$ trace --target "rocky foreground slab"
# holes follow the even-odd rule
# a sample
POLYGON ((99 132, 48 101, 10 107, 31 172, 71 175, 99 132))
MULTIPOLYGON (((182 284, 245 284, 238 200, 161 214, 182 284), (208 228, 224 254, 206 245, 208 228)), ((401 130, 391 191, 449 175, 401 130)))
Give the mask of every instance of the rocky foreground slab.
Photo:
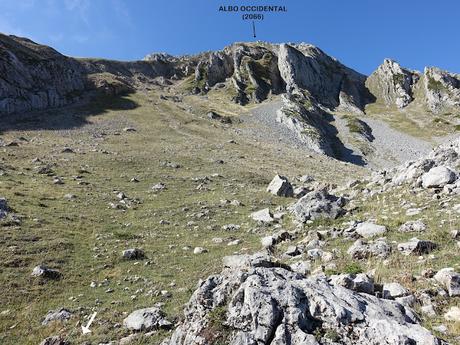
POLYGON ((214 344, 218 341, 230 345, 275 344, 279 345, 290 344, 418 344, 423 345, 446 344, 420 325, 412 310, 395 301, 378 298, 369 294, 356 292, 339 285, 333 285, 323 276, 306 276, 294 272, 263 254, 225 257, 224 262, 224 269, 221 274, 212 276, 200 284, 192 296, 186 309, 184 319, 164 345, 214 344))

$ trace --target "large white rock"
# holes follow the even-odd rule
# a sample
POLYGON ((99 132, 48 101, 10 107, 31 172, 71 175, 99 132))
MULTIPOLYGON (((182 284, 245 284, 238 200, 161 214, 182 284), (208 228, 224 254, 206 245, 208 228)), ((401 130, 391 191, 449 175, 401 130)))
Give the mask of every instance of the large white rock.
POLYGON ((399 297, 403 297, 409 295, 410 293, 407 289, 400 284, 398 283, 386 283, 383 285, 382 294, 383 298, 392 299, 398 298, 399 297))
POLYGON ((148 332, 148 331, 160 329, 168 329, 172 327, 172 323, 168 321, 165 317, 164 313, 157 307, 152 307, 150 308, 146 308, 133 311, 130 315, 123 320, 123 326, 131 330, 148 332))
POLYGON ((269 192, 274 195, 286 197, 293 197, 293 188, 291 184, 286 177, 278 175, 276 175, 270 183, 267 188, 267 192, 269 192))
POLYGON ((447 167, 443 166, 438 166, 431 169, 426 173, 422 175, 422 186, 425 188, 439 188, 444 186, 447 184, 452 183, 455 179, 456 175, 454 171, 447 167))
POLYGON ((252 213, 250 216, 253 220, 264 223, 270 223, 274 221, 273 215, 272 214, 268 208, 266 208, 252 213))
POLYGON ((376 223, 366 222, 362 222, 364 223, 359 223, 356 228, 356 233, 365 238, 368 238, 373 237, 379 235, 383 235, 387 230, 385 226, 374 224, 376 223))
POLYGON ((435 274, 433 278, 437 281, 442 284, 444 288, 449 292, 449 296, 460 296, 460 276, 453 268, 449 267, 450 268, 444 268, 440 270, 435 274))

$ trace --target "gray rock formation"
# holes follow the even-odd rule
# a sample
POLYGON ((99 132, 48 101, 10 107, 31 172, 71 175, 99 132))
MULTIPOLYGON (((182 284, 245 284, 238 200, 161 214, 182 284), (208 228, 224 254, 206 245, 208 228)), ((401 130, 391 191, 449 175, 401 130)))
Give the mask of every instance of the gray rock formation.
POLYGON ((165 55, 156 55, 147 61, 123 62, 97 59, 77 59, 64 56, 52 48, 38 44, 28 39, 0 34, 0 99, 0 115, 59 107, 83 100, 87 94, 95 90, 99 90, 105 93, 114 94, 129 91, 139 83, 155 82, 155 78, 162 77, 171 78, 176 75, 184 78, 186 66, 196 64, 194 59, 173 58, 165 55))
POLYGON ((50 336, 52 337, 48 337, 41 342, 40 345, 70 345, 70 342, 59 336, 50 336))
POLYGON ((427 107, 434 112, 437 112, 451 108, 458 108, 460 105, 460 75, 447 72, 435 67, 425 67, 423 83, 427 107))
POLYGON ((295 94, 286 94, 282 96, 283 104, 282 108, 277 111, 277 116, 276 120, 290 129, 308 148, 317 153, 330 156, 334 156, 334 151, 332 145, 335 136, 330 132, 330 127, 326 120, 323 112, 312 103, 311 99, 304 95, 297 93, 295 94))
POLYGON ((334 219, 345 213, 343 207, 345 204, 345 199, 330 194, 324 189, 320 189, 308 193, 289 208, 298 222, 304 223, 308 220, 313 220, 323 218, 330 218, 334 219))
POLYGON ((394 105, 399 108, 405 108, 413 99, 413 95, 415 83, 419 80, 420 76, 417 72, 411 71, 401 67, 397 62, 389 59, 385 59, 383 64, 378 67, 367 79, 366 84, 372 94, 380 101, 389 106, 394 105))
POLYGON ((310 344, 314 345, 338 343, 343 344, 412 344, 429 345, 442 344, 442 341, 438 339, 426 329, 419 325, 416 317, 411 310, 394 301, 377 298, 371 295, 357 293, 344 287, 329 284, 325 278, 308 278, 272 261, 267 257, 256 255, 252 257, 244 256, 227 258, 223 263, 227 265, 220 275, 212 276, 202 282, 192 296, 185 310, 184 320, 164 343, 171 345, 213 344, 217 342, 233 345, 242 344, 253 345, 262 344, 293 345, 310 344))
POLYGON ((336 109, 341 107, 349 111, 354 111, 361 112, 364 105, 368 102, 369 96, 364 85, 366 77, 346 67, 336 60, 326 54, 318 48, 308 44, 291 45, 285 44, 281 44, 279 50, 278 65, 281 76, 286 84, 286 92, 293 93, 299 89, 307 90, 313 99, 318 103, 330 109, 336 109))

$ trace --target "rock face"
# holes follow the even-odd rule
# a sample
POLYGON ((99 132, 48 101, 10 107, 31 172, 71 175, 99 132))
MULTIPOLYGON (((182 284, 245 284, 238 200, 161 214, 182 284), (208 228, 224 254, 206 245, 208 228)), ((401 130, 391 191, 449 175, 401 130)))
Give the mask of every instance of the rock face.
POLYGON ((420 76, 415 72, 403 68, 396 62, 389 59, 385 59, 383 64, 378 67, 367 79, 366 84, 372 94, 386 105, 395 105, 399 108, 405 108, 413 99, 413 90, 415 83, 419 80, 420 76))
POLYGON ((281 44, 279 49, 278 66, 281 76, 286 84, 286 92, 291 93, 299 89, 307 90, 313 99, 320 104, 331 109, 335 109, 339 107, 360 112, 368 100, 369 96, 364 85, 366 77, 344 66, 339 62, 326 54, 317 47, 307 44, 291 45, 285 44, 281 44))
POLYGON ((450 73, 434 67, 426 67, 424 71, 424 88, 427 107, 434 112, 438 112, 450 108, 458 108, 460 105, 460 76, 457 74, 450 73))
POLYGON ((51 48, 39 45, 27 39, 13 36, 0 35, 0 73, 1 77, 0 82, 0 114, 28 111, 35 109, 43 109, 65 105, 75 100, 76 96, 85 89, 85 82, 80 65, 73 59, 65 57, 51 48))
POLYGON ((82 100, 88 92, 99 90, 107 94, 116 94, 130 90, 141 80, 153 82, 155 78, 162 77, 170 78, 175 75, 183 77, 188 64, 193 65, 197 63, 192 59, 185 61, 165 55, 156 55, 147 61, 127 62, 88 59, 80 60, 64 56, 53 49, 36 43, 28 39, 0 34, 0 99, 0 115, 59 107, 82 100))
POLYGON ((286 94, 282 96, 283 106, 277 112, 276 120, 291 130, 308 148, 317 153, 334 157, 334 152, 332 143, 335 136, 332 129, 326 120, 326 116, 323 111, 313 104, 310 97, 298 93, 296 94, 286 94))
POLYGON ((226 267, 220 275, 212 276, 202 282, 191 298, 186 308, 184 321, 176 328, 165 344, 173 345, 212 344, 219 342, 231 345, 249 344, 253 345, 260 344, 294 345, 309 344, 313 345, 338 343, 343 344, 410 344, 431 345, 443 343, 418 323, 411 310, 394 301, 380 299, 368 294, 360 294, 341 286, 329 284, 325 278, 307 278, 301 274, 295 273, 263 256, 254 256, 232 257, 224 260, 226 267))
POLYGON ((345 201, 344 199, 330 194, 324 189, 320 189, 308 193, 294 204, 290 208, 297 221, 303 223, 309 220, 313 220, 321 218, 330 218, 334 219, 345 213, 343 208, 345 201))

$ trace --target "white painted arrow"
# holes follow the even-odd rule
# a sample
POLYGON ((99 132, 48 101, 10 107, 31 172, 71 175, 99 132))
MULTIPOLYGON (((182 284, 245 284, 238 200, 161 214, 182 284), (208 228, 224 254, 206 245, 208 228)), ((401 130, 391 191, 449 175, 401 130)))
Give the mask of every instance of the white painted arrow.
POLYGON ((94 313, 91 317, 86 327, 82 325, 81 328, 82 326, 82 333, 85 334, 89 333, 92 331, 89 328, 92 323, 94 320, 97 314, 97 312, 94 312, 94 313))

